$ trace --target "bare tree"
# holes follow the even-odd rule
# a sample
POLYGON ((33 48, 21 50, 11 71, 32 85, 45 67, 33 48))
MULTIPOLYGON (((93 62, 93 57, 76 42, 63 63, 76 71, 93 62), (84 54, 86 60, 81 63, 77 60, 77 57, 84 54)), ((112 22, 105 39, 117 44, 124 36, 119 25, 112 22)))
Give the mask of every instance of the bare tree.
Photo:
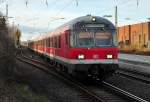
POLYGON ((14 39, 15 37, 11 31, 7 24, 7 18, 0 13, 0 70, 0 74, 4 74, 8 76, 12 75, 13 73, 14 66, 15 62, 14 55, 15 57, 15 52, 16 48, 15 47, 15 43, 14 39), (1 56, 5 56, 3 55, 7 55, 7 57, 2 57, 1 59, 1 56))

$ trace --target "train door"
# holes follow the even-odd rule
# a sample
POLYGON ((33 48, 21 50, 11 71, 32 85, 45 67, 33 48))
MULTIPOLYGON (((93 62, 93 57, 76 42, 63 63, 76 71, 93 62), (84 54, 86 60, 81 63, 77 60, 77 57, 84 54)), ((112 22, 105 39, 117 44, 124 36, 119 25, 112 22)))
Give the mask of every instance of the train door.
POLYGON ((65 58, 68 58, 69 45, 71 44, 69 44, 70 40, 69 38, 70 34, 70 30, 66 30, 65 33, 65 44, 64 48, 65 46, 64 51, 65 58))
POLYGON ((47 45, 46 44, 46 39, 44 39, 44 52, 45 56, 47 51, 46 50, 47 45))

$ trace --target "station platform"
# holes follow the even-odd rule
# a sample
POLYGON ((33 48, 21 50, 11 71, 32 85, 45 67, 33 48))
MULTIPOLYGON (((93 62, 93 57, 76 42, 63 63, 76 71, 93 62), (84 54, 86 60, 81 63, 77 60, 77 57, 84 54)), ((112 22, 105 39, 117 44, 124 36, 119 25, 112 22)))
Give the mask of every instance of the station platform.
POLYGON ((150 56, 139 55, 131 54, 127 54, 119 53, 119 57, 118 55, 119 61, 119 67, 120 69, 124 69, 137 72, 143 74, 147 76, 150 76, 150 56), (121 60, 126 60, 129 62, 123 61, 121 60), (131 64, 130 62, 131 60, 131 64))
POLYGON ((150 56, 139 55, 131 54, 127 54, 119 53, 119 57, 118 55, 119 59, 129 60, 132 61, 140 62, 149 63, 150 65, 150 56))

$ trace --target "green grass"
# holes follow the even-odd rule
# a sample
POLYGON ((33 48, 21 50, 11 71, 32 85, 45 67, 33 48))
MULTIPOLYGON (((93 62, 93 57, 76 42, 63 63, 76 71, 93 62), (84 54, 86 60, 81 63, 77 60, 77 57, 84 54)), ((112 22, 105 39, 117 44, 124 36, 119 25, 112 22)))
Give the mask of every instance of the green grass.
POLYGON ((45 98, 44 96, 40 96, 35 94, 31 91, 30 91, 28 86, 26 85, 20 84, 22 85, 18 85, 17 90, 20 94, 26 101, 27 102, 44 102, 45 98))

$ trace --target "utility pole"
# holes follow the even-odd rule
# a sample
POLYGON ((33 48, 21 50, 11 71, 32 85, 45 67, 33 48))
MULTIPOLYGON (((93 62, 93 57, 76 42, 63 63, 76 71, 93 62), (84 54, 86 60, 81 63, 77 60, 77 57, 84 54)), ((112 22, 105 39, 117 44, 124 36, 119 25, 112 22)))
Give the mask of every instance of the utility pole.
POLYGON ((6 4, 6 17, 8 17, 8 4, 6 4))
POLYGON ((115 22, 116 34, 116 38, 118 43, 118 38, 117 40, 118 36, 118 27, 117 29, 118 25, 118 16, 117 5, 115 7, 115 22))
POLYGON ((117 6, 115 6, 115 26, 117 30, 118 22, 118 15, 117 6))

